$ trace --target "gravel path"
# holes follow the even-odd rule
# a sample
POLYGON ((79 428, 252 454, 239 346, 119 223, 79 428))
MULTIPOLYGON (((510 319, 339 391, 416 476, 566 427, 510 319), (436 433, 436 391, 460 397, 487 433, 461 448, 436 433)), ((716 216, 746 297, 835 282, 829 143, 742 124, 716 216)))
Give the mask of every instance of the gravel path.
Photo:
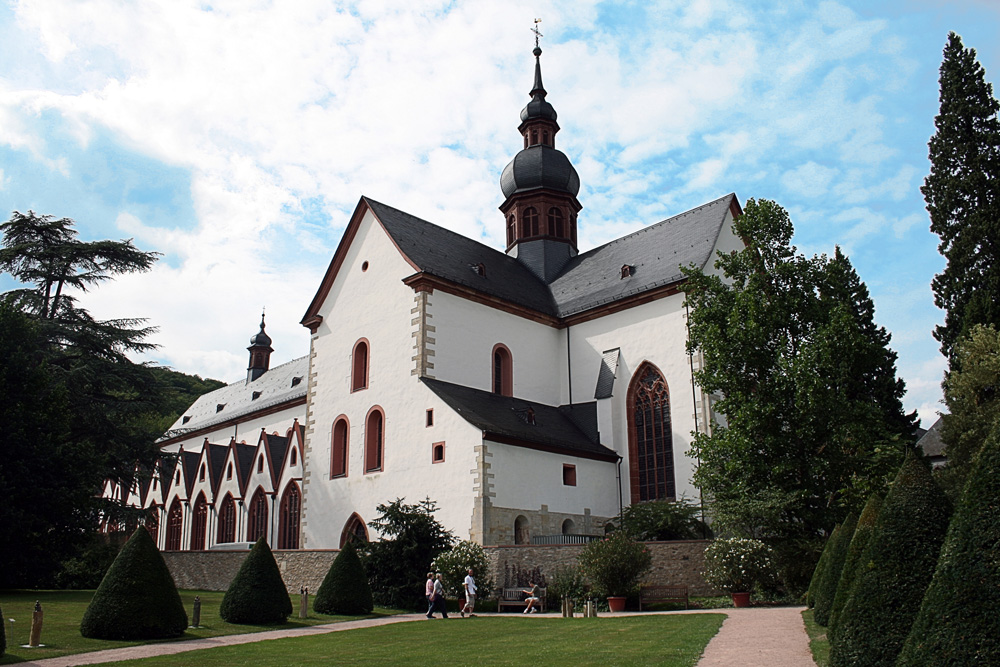
MULTIPOLYGON (((644 612, 640 614, 626 613, 620 615, 680 614, 701 613, 725 613, 727 617, 719 632, 709 643, 697 667, 729 667, 733 665, 744 667, 815 667, 808 645, 808 640, 801 614, 803 607, 700 610, 673 612, 644 612)), ((71 667, 181 653, 189 651, 290 637, 307 636, 401 622, 426 620, 422 614, 405 614, 394 616, 297 628, 168 643, 161 643, 84 653, 30 662, 19 663, 19 667, 71 667)), ((528 618, 553 618, 553 613, 528 615, 528 618)))

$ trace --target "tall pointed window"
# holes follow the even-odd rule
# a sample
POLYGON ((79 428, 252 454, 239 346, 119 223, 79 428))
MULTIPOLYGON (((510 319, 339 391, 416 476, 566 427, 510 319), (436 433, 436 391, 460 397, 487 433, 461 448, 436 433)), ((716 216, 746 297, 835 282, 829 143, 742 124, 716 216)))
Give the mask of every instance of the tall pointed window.
POLYGON ((298 549, 298 544, 301 500, 301 495, 298 485, 294 482, 290 482, 283 496, 280 507, 278 545, 278 549, 298 549))
POLYGON ((232 495, 227 494, 221 505, 218 516, 217 539, 217 543, 230 543, 235 542, 236 534, 236 506, 232 495))
POLYGON ((533 207, 527 207, 522 214, 522 238, 534 237, 539 235, 539 218, 537 210, 533 207))
POLYGON ((548 234, 560 238, 564 238, 564 218, 561 210, 557 207, 551 207, 548 211, 547 217, 548 227, 548 234))
POLYGON ((380 407, 376 406, 371 409, 366 420, 364 463, 366 473, 381 471, 383 467, 384 431, 384 415, 380 407))
POLYGON ((346 417, 342 416, 335 421, 332 431, 331 456, 331 469, 330 478, 345 477, 348 473, 348 453, 349 423, 346 417))
POLYGON ((150 509, 145 519, 144 524, 154 542, 158 540, 159 519, 160 509, 154 504, 150 509))
POLYGON ((204 493, 200 493, 196 501, 192 517, 192 526, 190 550, 205 550, 206 532, 208 512, 208 507, 204 493))
POLYGON ((628 391, 629 443, 629 463, 631 498, 632 502, 662 499, 672 499, 676 497, 672 444, 672 434, 668 388, 663 376, 657 368, 648 362, 643 362, 634 376, 628 391))
POLYGON ((183 513, 183 509, 179 498, 175 498, 170 508, 167 519, 166 550, 171 551, 177 551, 181 549, 182 539, 183 513))
POLYGON ((352 391, 356 391, 368 388, 369 356, 369 348, 368 341, 363 338, 356 342, 352 355, 352 374, 351 387, 352 391))
POLYGON ((368 535, 365 523, 357 513, 353 513, 346 523, 342 532, 340 543, 340 549, 349 542, 360 543, 364 543, 368 542, 368 535))
POLYGON ((249 542, 255 542, 261 537, 267 537, 268 519, 268 510, 266 494, 264 493, 263 488, 258 487, 251 501, 248 514, 247 529, 247 536, 246 540, 249 542))
POLYGON ((494 346, 492 356, 492 392, 499 395, 506 396, 512 396, 512 356, 509 349, 504 344, 498 344, 494 346))

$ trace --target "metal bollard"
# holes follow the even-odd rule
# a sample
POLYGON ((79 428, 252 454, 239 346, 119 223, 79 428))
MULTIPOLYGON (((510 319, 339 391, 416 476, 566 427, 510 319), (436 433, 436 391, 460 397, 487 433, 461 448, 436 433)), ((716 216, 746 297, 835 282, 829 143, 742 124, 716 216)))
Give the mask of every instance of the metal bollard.
POLYGON ((200 596, 196 596, 194 599, 191 627, 196 628, 200 627, 200 621, 201 605, 200 596))
POLYGON ((39 601, 36 600, 32 618, 29 641, 29 647, 40 647, 40 639, 43 622, 43 612, 39 601))
POLYGON ((300 600, 299 619, 306 619, 308 616, 308 599, 309 593, 307 587, 300 587, 300 600))

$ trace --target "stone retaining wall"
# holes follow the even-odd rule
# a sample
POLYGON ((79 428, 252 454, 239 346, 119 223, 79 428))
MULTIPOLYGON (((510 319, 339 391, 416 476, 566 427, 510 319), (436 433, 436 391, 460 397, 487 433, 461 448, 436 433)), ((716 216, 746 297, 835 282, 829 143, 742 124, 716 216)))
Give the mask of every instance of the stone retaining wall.
MULTIPOLYGON (((702 579, 705 547, 711 542, 704 540, 653 542, 646 543, 652 555, 652 568, 643 578, 643 583, 671 585, 687 585, 692 596, 717 594, 702 579)), ((163 556, 178 587, 183 589, 221 591, 226 590, 248 551, 196 551, 192 552, 163 552, 163 556)), ((575 566, 583 545, 514 545, 506 546, 484 547, 491 561, 494 579, 498 584, 502 583, 504 569, 508 567, 529 570, 538 567, 544 574, 550 574, 560 567, 575 566)), ((337 554, 338 550, 275 550, 274 554, 284 581, 290 593, 297 593, 303 585, 313 592, 317 590, 337 554)), ((415 573, 415 580, 423 581, 424 573, 415 573)))

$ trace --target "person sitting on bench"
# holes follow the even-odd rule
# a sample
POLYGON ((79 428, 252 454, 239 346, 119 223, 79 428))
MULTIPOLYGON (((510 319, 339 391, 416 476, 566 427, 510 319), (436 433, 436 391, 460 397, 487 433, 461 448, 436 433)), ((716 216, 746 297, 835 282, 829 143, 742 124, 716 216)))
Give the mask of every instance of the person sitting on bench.
POLYGON ((538 587, 534 582, 529 581, 529 589, 524 589, 528 596, 525 600, 526 602, 526 609, 521 613, 537 613, 538 610, 536 604, 540 601, 538 587))

